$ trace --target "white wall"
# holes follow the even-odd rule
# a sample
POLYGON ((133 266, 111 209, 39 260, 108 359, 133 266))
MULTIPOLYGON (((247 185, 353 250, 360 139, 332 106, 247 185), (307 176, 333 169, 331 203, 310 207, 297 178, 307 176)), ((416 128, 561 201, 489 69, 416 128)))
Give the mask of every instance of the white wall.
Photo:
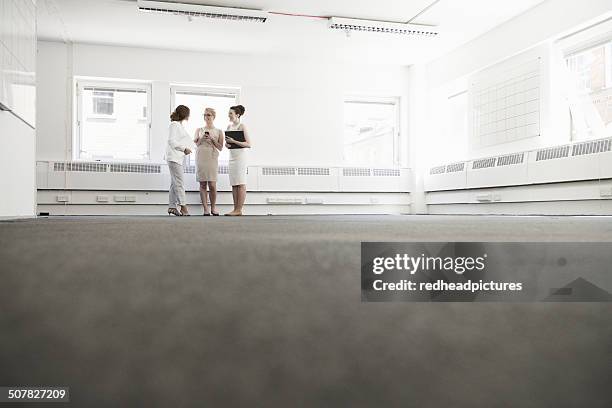
MULTIPOLYGON (((562 100, 557 91, 565 86, 552 73, 557 61, 552 61, 553 49, 552 44, 547 43, 530 48, 524 52, 509 58, 470 76, 471 81, 475 79, 479 82, 484 80, 491 84, 506 80, 505 73, 508 69, 527 65, 539 59, 540 63, 538 86, 538 104, 539 128, 540 136, 523 138, 489 146, 481 146, 477 144, 471 131, 472 121, 470 116, 468 123, 468 135, 473 138, 468 145, 467 158, 485 157, 502 153, 506 153, 536 149, 545 146, 552 146, 566 143, 570 141, 569 108, 562 100), (503 79, 499 79, 500 75, 503 79)), ((472 107, 471 102, 468 106, 468 117, 472 107)))
POLYGON ((0 172, 0 193, 0 217, 21 217, 34 215, 36 202, 35 157, 35 146, 34 115, 35 105, 33 88, 35 83, 36 11, 34 2, 19 0, 3 0, 0 6, 0 104, 6 110, 0 110, 0 172))
POLYGON ((408 69, 400 66, 345 65, 324 60, 301 60, 235 55, 77 44, 39 41, 38 63, 45 68, 39 77, 38 100, 38 160, 68 160, 72 158, 72 77, 77 76, 104 77, 153 81, 154 103, 152 113, 158 120, 152 131, 152 161, 162 161, 167 129, 165 121, 171 111, 168 83, 186 83, 237 86, 241 88, 239 101, 247 108, 244 123, 249 125, 254 145, 250 157, 250 164, 329 165, 342 165, 343 98, 347 95, 396 96, 401 97, 403 149, 407 153, 407 115, 408 69))
MULTIPOLYGON (((563 62, 554 44, 559 39, 601 22, 612 16, 610 0, 596 0, 585 2, 576 2, 572 0, 548 0, 449 53, 420 67, 410 67, 414 76, 420 70, 426 71, 420 87, 411 87, 411 91, 419 93, 410 100, 420 100, 427 106, 423 115, 428 119, 416 122, 416 128, 412 132, 418 134, 418 159, 412 167, 417 186, 414 196, 414 207, 418 204, 417 198, 420 194, 418 181, 424 176, 427 180, 430 166, 478 158, 536 149, 547 146, 565 144, 570 141, 568 106, 564 93, 567 87, 559 72, 563 62), (508 67, 540 56, 544 68, 540 84, 540 110, 541 136, 491 146, 470 149, 465 140, 463 149, 457 149, 456 135, 447 128, 449 116, 448 97, 468 90, 471 79, 483 74, 490 75, 500 67, 508 67)), ((592 189, 592 193, 579 188, 577 183, 556 183, 555 175, 563 171, 576 180, 596 163, 597 157, 586 156, 579 159, 550 164, 560 166, 550 172, 549 182, 541 181, 544 185, 472 190, 464 186, 460 190, 444 185, 444 191, 424 194, 428 213, 515 214, 610 214, 608 190, 600 187, 608 181, 598 179, 598 175, 583 177, 592 189), (483 204, 476 197, 492 191, 495 202, 483 204), (535 194, 540 191, 562 191, 563 195, 535 194), (441 196, 449 202, 436 202, 441 196), (468 197, 462 202, 458 197, 468 197)), ((498 173, 490 177, 495 180, 492 187, 504 185, 504 176, 498 173)), ((465 177, 465 172, 441 175, 449 179, 465 177)))
POLYGON ((548 0, 486 33, 472 41, 442 57, 428 64, 428 73, 430 86, 436 87, 481 69, 526 50, 544 41, 567 34, 572 30, 579 29, 602 19, 604 15, 610 15, 612 6, 609 0, 590 0, 586 1, 564 0, 548 0))
POLYGON ((459 153, 438 150, 439 146, 452 145, 453 137, 444 127, 445 122, 443 103, 449 96, 467 89, 469 76, 475 73, 503 62, 510 58, 517 61, 536 54, 542 56, 544 61, 554 67, 553 52, 550 41, 561 37, 600 21, 610 16, 611 4, 609 0, 590 0, 586 2, 578 2, 571 0, 548 0, 442 57, 427 64, 427 93, 420 96, 428 102, 428 116, 431 126, 419 132, 426 135, 428 142, 424 151, 430 165, 527 150, 566 143, 570 141, 568 106, 562 103, 558 89, 558 81, 547 72, 543 82, 542 96, 545 100, 545 110, 542 117, 542 136, 521 140, 480 149, 465 150, 459 153))
POLYGON ((35 215, 36 191, 35 131, 11 113, 6 111, 0 111, 0 157, 0 189, 1 193, 0 204, 0 217, 26 217, 35 215))

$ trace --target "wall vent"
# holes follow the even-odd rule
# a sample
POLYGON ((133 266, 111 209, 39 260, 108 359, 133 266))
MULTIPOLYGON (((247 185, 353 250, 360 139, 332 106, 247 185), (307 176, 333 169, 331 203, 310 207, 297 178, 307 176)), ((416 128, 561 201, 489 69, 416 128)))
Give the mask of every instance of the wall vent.
POLYGON ((476 160, 472 162, 472 169, 479 169, 495 167, 497 160, 496 156, 492 158, 489 158, 476 160))
POLYGON ((568 157, 570 148, 570 146, 562 146, 543 149, 537 151, 536 161, 540 161, 557 159, 564 158, 568 157))
POLYGON ((140 173, 157 174, 161 173, 161 166, 154 164, 147 164, 125 163, 115 163, 110 165, 110 172, 115 173, 140 173))
POLYGON ((504 166, 511 165, 520 164, 524 162, 525 153, 524 152, 502 156, 498 157, 497 164, 497 166, 504 166))
POLYGON ((296 174, 296 169, 293 167, 263 167, 262 170, 262 174, 265 176, 292 176, 296 174))
POLYGON ((446 171, 447 173, 464 171, 465 167, 465 163, 463 161, 462 163, 458 163, 452 164, 446 166, 446 171))
POLYGON ((437 166, 430 169, 430 175, 442 174, 446 172, 446 165, 441 165, 443 166, 437 166))
POLYGON ((328 168, 306 167, 301 167, 297 169, 297 175, 312 176, 329 176, 330 174, 330 169, 328 168))
POLYGON ((400 175, 400 170, 398 169, 372 169, 372 174, 373 176, 384 177, 399 177, 400 175))
POLYGON ((600 140, 589 141, 580 143, 572 144, 572 156, 578 156, 610 151, 612 139, 604 139, 600 140))
POLYGON ((370 169, 368 168, 361 168, 349 167, 347 168, 343 168, 343 173, 342 171, 343 176, 348 177, 366 177, 371 175, 370 169))
POLYGON ((106 172, 109 165, 104 163, 78 162, 55 162, 54 165, 54 171, 82 172, 106 172))
MULTIPOLYGON (((184 166, 184 173, 187 174, 195 174, 198 168, 194 165, 186 165, 188 166, 184 166)), ((219 165, 218 168, 218 174, 229 174, 229 166, 227 165, 219 165)), ((247 173, 248 175, 248 170, 247 173)))

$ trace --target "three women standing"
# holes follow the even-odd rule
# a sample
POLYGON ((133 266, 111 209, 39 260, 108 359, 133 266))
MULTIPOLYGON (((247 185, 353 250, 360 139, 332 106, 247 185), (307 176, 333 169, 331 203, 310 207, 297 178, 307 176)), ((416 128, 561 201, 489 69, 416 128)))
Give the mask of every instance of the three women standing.
POLYGON ((229 173, 230 183, 232 187, 232 192, 234 207, 233 211, 224 215, 231 216, 241 216, 246 196, 247 155, 246 148, 251 148, 250 139, 246 127, 241 122, 241 118, 245 112, 245 107, 241 105, 237 105, 230 108, 228 115, 230 122, 227 129, 229 131, 237 130, 243 131, 245 142, 238 141, 228 136, 225 137, 227 147, 230 148, 229 173))
POLYGON ((203 215, 206 216, 212 215, 217 217, 219 214, 216 210, 216 200, 217 194, 216 185, 218 174, 218 161, 219 153, 223 147, 223 132, 219 129, 214 127, 213 123, 216 116, 215 110, 211 108, 206 108, 204 114, 205 126, 195 130, 194 141, 197 146, 196 157, 196 165, 197 171, 196 178, 200 185, 200 195, 203 207, 203 215), (209 212, 207 200, 207 187, 210 200, 210 212, 209 212))
MULTIPOLYGON (((220 215, 216 210, 216 183, 218 175, 218 161, 219 153, 223 147, 224 136, 222 131, 214 126, 215 112, 213 108, 206 108, 204 114, 205 126, 197 129, 192 142, 183 126, 183 121, 188 120, 190 112, 188 107, 180 104, 171 115, 171 121, 166 152, 166 157, 171 178, 168 214, 177 215, 189 215, 186 203, 183 176, 184 172, 183 163, 186 155, 190 155, 192 143, 197 144, 196 164, 197 170, 196 174, 197 180, 200 184, 200 194, 205 215, 220 215), (208 206, 207 192, 210 199, 210 213, 208 206)), ((244 105, 231 106, 228 115, 230 121, 227 131, 243 131, 244 141, 236 140, 229 136, 225 136, 225 144, 230 149, 229 174, 234 206, 234 210, 224 215, 233 216, 241 216, 246 196, 247 155, 246 149, 252 147, 247 129, 240 121, 245 112, 244 105)))
POLYGON ((189 119, 190 111, 188 107, 183 105, 179 105, 170 116, 171 122, 169 129, 169 135, 165 154, 171 178, 171 182, 169 194, 169 203, 168 214, 179 216, 187 216, 189 215, 186 203, 184 183, 183 180, 183 164, 185 156, 191 154, 192 141, 184 127, 182 122, 189 119), (180 208, 180 213, 177 209, 177 204, 180 208))

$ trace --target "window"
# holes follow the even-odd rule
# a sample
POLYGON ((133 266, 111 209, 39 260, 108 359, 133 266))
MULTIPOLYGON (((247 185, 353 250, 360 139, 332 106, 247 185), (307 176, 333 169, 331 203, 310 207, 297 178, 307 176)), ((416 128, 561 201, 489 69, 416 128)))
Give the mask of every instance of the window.
MULTIPOLYGON (((228 114, 229 108, 238 103, 238 89, 234 88, 214 88, 191 86, 176 85, 171 87, 172 109, 178 105, 184 105, 190 108, 190 119, 185 123, 185 127, 190 136, 194 136, 196 128, 204 126, 204 119, 203 114, 206 107, 214 108, 216 112, 216 117, 214 123, 215 127, 225 131, 229 123, 228 114)), ((227 162, 229 159, 229 150, 224 147, 219 156, 219 162, 227 162)), ((190 164, 195 164, 195 153, 189 156, 190 164)))
POLYGON ((567 62, 569 68, 577 77, 580 88, 592 93, 610 87, 612 68, 609 55, 612 41, 607 43, 579 52, 568 57, 567 62))
POLYGON ((345 164, 373 166, 396 166, 400 164, 399 113, 399 102, 397 98, 351 98, 344 101, 344 136, 343 157, 345 164))
POLYGON ((604 128, 601 133, 607 136, 612 136, 612 40, 608 39, 602 43, 570 54, 566 57, 567 66, 572 74, 578 91, 577 106, 572 113, 572 139, 578 139, 589 138, 598 134, 594 127, 598 126, 598 115, 604 128), (594 110, 595 120, 589 118, 589 112, 594 110), (584 115, 584 119, 579 118, 578 114, 584 115))
POLYGON ((137 83, 133 84, 122 82, 113 83, 105 82, 77 81, 77 118, 75 158, 87 160, 118 160, 145 161, 150 159, 150 121, 148 114, 150 110, 151 90, 148 84, 137 83))

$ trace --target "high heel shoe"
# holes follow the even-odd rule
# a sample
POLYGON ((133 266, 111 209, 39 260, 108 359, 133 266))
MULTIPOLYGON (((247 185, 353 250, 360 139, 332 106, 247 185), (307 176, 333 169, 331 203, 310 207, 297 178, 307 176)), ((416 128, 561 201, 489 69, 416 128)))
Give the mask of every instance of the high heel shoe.
POLYGON ((183 215, 175 208, 168 208, 168 215, 181 216, 183 215))

